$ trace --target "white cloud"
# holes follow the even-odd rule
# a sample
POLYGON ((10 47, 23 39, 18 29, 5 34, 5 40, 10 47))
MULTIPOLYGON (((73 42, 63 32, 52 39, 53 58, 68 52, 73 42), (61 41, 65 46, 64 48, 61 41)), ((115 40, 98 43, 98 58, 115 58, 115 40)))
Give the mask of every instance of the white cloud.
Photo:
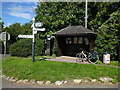
POLYGON ((12 24, 10 23, 6 23, 8 24, 4 27, 8 27, 12 24))
POLYGON ((8 27, 13 23, 9 23, 9 22, 5 24, 4 23, 4 28, 7 27, 8 27))
POLYGON ((14 16, 21 18, 28 19, 32 19, 33 13, 34 15, 34 12, 35 8, 37 7, 31 4, 27 5, 26 6, 19 3, 19 4, 14 5, 8 8, 9 11, 8 14, 14 16))
POLYGON ((30 7, 26 6, 22 6, 21 5, 17 6, 13 6, 7 9, 14 11, 23 12, 33 12, 34 10, 34 6, 30 7))
POLYGON ((38 2, 38 0, 2 0, 2 2, 38 2))
POLYGON ((15 11, 14 11, 7 13, 13 16, 20 17, 18 18, 30 19, 32 18, 32 15, 28 13, 19 12, 15 11))

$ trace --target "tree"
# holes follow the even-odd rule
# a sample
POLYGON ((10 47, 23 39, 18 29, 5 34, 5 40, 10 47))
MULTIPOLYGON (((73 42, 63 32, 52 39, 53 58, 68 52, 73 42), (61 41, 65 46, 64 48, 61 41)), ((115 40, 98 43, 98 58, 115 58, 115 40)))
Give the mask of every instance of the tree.
MULTIPOLYGON (((39 22, 37 21, 42 21, 44 23, 44 27, 47 28, 47 31, 52 31, 54 32, 59 30, 65 27, 70 26, 78 25, 82 25, 84 26, 85 9, 85 3, 83 2, 39 2, 36 11, 35 9, 36 13, 36 21, 39 22)), ((96 2, 89 2, 88 5, 88 28, 96 32, 97 32, 97 30, 105 21, 109 19, 110 15, 111 14, 116 11, 118 10, 119 3, 115 2, 102 2, 104 3, 96 2)))
POLYGON ((2 32, 3 31, 4 31, 8 32, 11 36, 10 42, 13 43, 17 41, 17 38, 20 33, 21 35, 22 30, 23 30, 20 24, 21 23, 15 23, 13 24, 8 27, 3 28, 2 32))
POLYGON ((105 22, 109 19, 111 14, 116 11, 117 11, 119 7, 119 3, 115 2, 104 2, 100 3, 99 2, 95 3, 89 3, 88 7, 90 8, 89 11, 88 16, 89 14, 88 18, 89 16, 88 21, 88 28, 96 32, 100 29, 97 29, 105 22))
POLYGON ((29 23, 27 23, 21 26, 22 27, 21 34, 26 35, 31 35, 32 34, 32 30, 31 25, 33 24, 29 23))
POLYGON ((105 52, 109 52, 111 55, 111 59, 114 60, 116 55, 116 50, 118 43, 118 35, 120 35, 119 31, 120 29, 120 22, 119 24, 120 16, 119 18, 120 14, 120 10, 118 9, 117 11, 112 13, 110 16, 110 17, 106 22, 102 24, 98 30, 98 36, 96 42, 96 51, 98 51, 100 53, 105 52))
POLYGON ((21 26, 20 23, 16 23, 12 24, 8 27, 3 28, 2 32, 3 31, 7 31, 11 36, 10 42, 13 43, 17 41, 18 40, 18 36, 19 34, 30 35, 32 34, 31 23, 27 23, 21 26))
POLYGON ((53 2, 55 3, 51 2, 39 2, 36 10, 36 21, 39 22, 37 21, 42 21, 44 24, 43 28, 44 26, 47 29, 46 32, 52 31, 53 32, 57 31, 68 26, 77 25, 84 25, 84 3, 80 2, 76 3, 78 2, 70 3, 72 2, 53 2))
MULTIPOLYGON (((5 23, 0 21, 0 32, 1 32, 4 24, 5 23)), ((0 18, 1 21, 3 19, 1 18, 0 18)))
MULTIPOLYGON (((118 19, 119 19, 117 15, 116 17, 115 14, 118 14, 119 7, 119 3, 117 2, 89 2, 88 5, 88 29, 90 29, 95 32, 99 34, 98 35, 96 42, 96 49, 100 54, 103 52, 107 51, 107 52, 111 53, 112 57, 113 60, 116 54, 116 49, 118 34, 120 31, 117 30, 119 30, 118 19), (110 24, 110 20, 111 22, 113 24, 110 24), (107 34, 110 33, 110 35, 107 34)), ((59 30, 68 26, 82 25, 84 26, 85 8, 85 3, 83 2, 39 2, 36 11, 36 21, 42 21, 44 24, 43 28, 44 26, 47 30, 46 31, 47 33, 51 31, 54 32, 59 30)))

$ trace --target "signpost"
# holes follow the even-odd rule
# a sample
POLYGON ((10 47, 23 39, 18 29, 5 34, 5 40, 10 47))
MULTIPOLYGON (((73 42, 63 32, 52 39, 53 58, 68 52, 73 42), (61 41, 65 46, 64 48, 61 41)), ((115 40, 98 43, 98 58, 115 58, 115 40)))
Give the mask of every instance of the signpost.
POLYGON ((37 31, 45 31, 45 28, 36 28, 37 31))
POLYGON ((19 38, 33 38, 33 35, 18 35, 19 38))
POLYGON ((37 34, 37 30, 34 30, 34 34, 37 34))
POLYGON ((0 35, 0 39, 3 41, 11 40, 10 39, 10 34, 6 32, 2 32, 0 35))
POLYGON ((35 18, 33 18, 32 21, 33 22, 32 27, 33 31, 33 35, 32 48, 32 62, 35 62, 34 53, 34 48, 35 45, 34 41, 35 43, 34 34, 35 34, 34 31, 36 31, 35 26, 35 18))
POLYGON ((41 22, 37 22, 36 24, 35 22, 35 27, 39 27, 43 26, 43 23, 41 22))
POLYGON ((6 59, 6 51, 7 41, 10 40, 10 34, 6 32, 2 32, 0 35, 0 38, 3 42, 4 40, 4 62, 6 59))
POLYGON ((31 27, 33 30, 33 31, 32 35, 18 35, 19 38, 33 38, 32 45, 32 62, 35 62, 34 56, 34 52, 35 40, 35 34, 37 34, 37 31, 45 31, 45 28, 37 28, 35 27, 40 27, 44 24, 41 22, 39 22, 35 23, 35 18, 32 19, 33 23, 31 26, 31 27))

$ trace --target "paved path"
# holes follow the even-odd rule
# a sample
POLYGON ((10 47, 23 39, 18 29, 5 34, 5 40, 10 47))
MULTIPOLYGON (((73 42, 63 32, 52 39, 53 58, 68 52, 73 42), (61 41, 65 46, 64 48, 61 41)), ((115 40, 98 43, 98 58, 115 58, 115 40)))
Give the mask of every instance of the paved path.
MULTIPOLYGON (((4 54, 0 54, 0 60, 4 59, 4 54)), ((10 56, 9 54, 6 54, 6 58, 10 56)))
MULTIPOLYGON (((64 62, 73 63, 86 64, 91 64, 88 62, 76 62, 76 58, 74 57, 62 56, 53 58, 47 59, 44 60, 53 61, 64 62)), ((95 65, 102 66, 106 66, 111 67, 120 68, 120 67, 116 66, 109 65, 101 64, 92 64, 95 65)))

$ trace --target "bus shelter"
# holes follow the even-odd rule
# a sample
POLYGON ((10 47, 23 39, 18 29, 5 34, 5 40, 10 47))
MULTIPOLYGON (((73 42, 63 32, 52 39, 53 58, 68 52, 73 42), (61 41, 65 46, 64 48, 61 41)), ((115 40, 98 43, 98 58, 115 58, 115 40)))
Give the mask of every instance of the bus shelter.
POLYGON ((79 50, 81 49, 85 51, 88 52, 94 48, 94 44, 97 34, 94 32, 82 26, 71 26, 64 28, 54 33, 53 35, 56 37, 58 46, 57 53, 58 56, 74 56, 81 51, 79 50))

